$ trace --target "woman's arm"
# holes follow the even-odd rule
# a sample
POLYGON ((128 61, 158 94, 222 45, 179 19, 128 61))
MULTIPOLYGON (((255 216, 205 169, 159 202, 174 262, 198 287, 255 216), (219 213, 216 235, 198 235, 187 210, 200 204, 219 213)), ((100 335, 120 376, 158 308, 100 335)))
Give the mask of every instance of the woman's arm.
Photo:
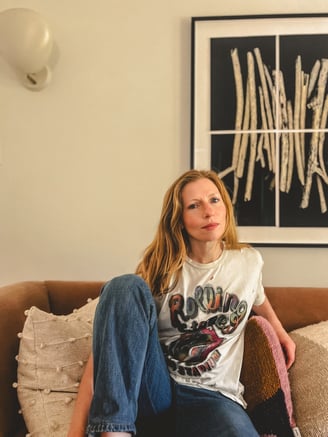
POLYGON ((253 309, 256 314, 265 318, 270 322, 274 329, 278 337, 285 354, 286 360, 286 365, 288 370, 291 367, 295 359, 295 355, 296 345, 283 327, 281 323, 271 305, 266 297, 264 303, 257 306, 253 306, 253 309))
POLYGON ((91 354, 86 365, 85 369, 80 385, 77 397, 74 408, 71 422, 67 437, 85 437, 85 435, 89 410, 93 394, 93 358, 91 354))

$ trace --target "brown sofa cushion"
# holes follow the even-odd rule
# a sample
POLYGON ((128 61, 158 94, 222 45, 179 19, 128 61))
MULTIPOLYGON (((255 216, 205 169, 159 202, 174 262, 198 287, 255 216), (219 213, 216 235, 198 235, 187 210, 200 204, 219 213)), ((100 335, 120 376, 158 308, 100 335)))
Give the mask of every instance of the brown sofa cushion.
POLYGON ((85 304, 85 295, 89 298, 95 298, 99 296, 103 282, 97 281, 93 282, 81 281, 44 281, 48 292, 51 310, 55 314, 62 315, 71 313, 72 308, 78 308, 85 304))
POLYGON ((298 287, 265 287, 265 291, 268 298, 278 317, 287 331, 300 328, 312 324, 317 323, 321 321, 328 320, 328 288, 298 287))

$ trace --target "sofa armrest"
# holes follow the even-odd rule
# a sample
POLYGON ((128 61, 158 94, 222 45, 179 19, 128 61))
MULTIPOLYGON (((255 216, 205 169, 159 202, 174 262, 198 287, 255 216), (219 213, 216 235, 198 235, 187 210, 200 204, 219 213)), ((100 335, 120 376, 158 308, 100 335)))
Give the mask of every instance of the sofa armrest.
POLYGON ((47 290, 42 282, 26 282, 7 286, 0 287, 0 306, 1 310, 0 323, 0 338, 1 348, 0 371, 0 385, 1 389, 0 398, 0 435, 8 437, 16 436, 16 430, 24 425, 21 417, 18 413, 19 407, 16 391, 11 385, 17 380, 17 363, 15 359, 18 352, 19 344, 19 339, 17 334, 22 331, 25 321, 25 310, 35 305, 46 311, 50 309, 47 290))
POLYGON ((41 310, 58 314, 68 314, 86 303, 88 298, 94 298, 99 295, 103 282, 89 281, 29 281, 0 287, 0 339, 2 348, 0 362, 0 437, 25 437, 26 428, 22 417, 18 412, 20 408, 17 397, 17 391, 13 388, 12 384, 17 381, 17 362, 15 358, 18 353, 19 343, 18 333, 22 331, 26 319, 25 311, 33 306, 37 307, 41 310))

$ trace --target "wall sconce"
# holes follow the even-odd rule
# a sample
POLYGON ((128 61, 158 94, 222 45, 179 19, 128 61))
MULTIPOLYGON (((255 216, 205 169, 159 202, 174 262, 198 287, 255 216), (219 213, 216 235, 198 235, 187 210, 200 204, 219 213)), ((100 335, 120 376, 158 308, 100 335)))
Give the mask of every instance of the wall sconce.
POLYGON ((39 90, 45 87, 51 81, 51 71, 49 65, 49 61, 53 48, 53 37, 48 25, 44 19, 35 11, 23 8, 14 8, 0 12, 0 53, 6 60, 16 70, 24 85, 28 88, 34 90, 39 90))

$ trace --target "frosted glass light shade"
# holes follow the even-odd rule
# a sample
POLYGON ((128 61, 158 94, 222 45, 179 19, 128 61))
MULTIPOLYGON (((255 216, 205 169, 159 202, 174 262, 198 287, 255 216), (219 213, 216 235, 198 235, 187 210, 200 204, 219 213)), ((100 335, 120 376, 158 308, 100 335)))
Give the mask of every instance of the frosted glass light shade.
MULTIPOLYGON (((12 8, 4 11, 0 13, 0 54, 14 67, 25 75, 25 77, 31 75, 32 81, 27 80, 32 85, 36 83, 40 76, 44 82, 49 80, 48 73, 50 73, 48 62, 53 49, 53 38, 52 33, 47 23, 39 14, 32 10, 21 8, 12 8)), ((28 87, 28 82, 24 84, 28 87)))

